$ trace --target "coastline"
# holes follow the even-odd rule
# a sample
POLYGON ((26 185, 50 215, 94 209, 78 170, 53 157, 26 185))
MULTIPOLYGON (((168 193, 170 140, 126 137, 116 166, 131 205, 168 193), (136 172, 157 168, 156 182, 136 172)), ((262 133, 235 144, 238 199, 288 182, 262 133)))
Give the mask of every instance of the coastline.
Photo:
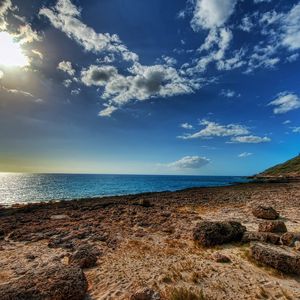
POLYGON ((89 284, 88 295, 89 299, 128 299, 137 289, 147 287, 159 290, 162 295, 166 295, 171 289, 182 288, 204 293, 207 299, 258 299, 263 291, 273 297, 287 293, 296 299, 300 297, 299 278, 287 275, 277 275, 271 270, 257 266, 247 258, 248 245, 229 244, 207 249, 196 247, 191 235, 195 224, 201 220, 216 221, 234 220, 242 223, 250 231, 256 231, 259 222, 251 215, 251 206, 261 204, 278 209, 290 232, 300 232, 300 185, 297 181, 287 183, 244 183, 221 187, 209 187, 191 188, 173 192, 160 192, 131 195, 30 204, 0 209, 0 228, 4 236, 0 241, 0 284, 10 284, 22 275, 26 276, 32 270, 58 263, 67 266, 71 255, 82 245, 90 245, 98 250, 97 265, 83 270, 89 284), (229 257, 232 262, 225 264, 217 263, 212 256, 218 252, 229 257))

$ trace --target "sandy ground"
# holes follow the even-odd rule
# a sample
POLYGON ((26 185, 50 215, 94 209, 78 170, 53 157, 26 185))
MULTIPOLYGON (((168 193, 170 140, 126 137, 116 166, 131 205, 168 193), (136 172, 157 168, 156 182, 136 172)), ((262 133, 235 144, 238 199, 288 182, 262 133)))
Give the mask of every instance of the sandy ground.
POLYGON ((281 274, 271 268, 259 266, 250 259, 248 253, 249 245, 229 244, 207 249, 199 248, 192 239, 192 232, 196 223, 201 220, 235 220, 240 222, 251 231, 256 230, 259 222, 251 213, 251 207, 258 204, 271 205, 279 212, 290 232, 300 232, 300 183, 287 184, 249 184, 220 188, 200 188, 171 193, 160 193, 46 204, 0 210, 0 230, 4 231, 5 237, 0 243, 0 283, 6 283, 23 275, 28 270, 46 265, 54 261, 68 262, 68 254, 82 244, 91 244, 101 252, 95 267, 84 270, 89 283, 88 299, 128 299, 133 292, 142 287, 148 287, 157 290, 167 299, 174 289, 182 288, 193 291, 204 299, 300 299, 300 277, 281 274), (213 257, 216 252, 224 254, 231 259, 231 263, 217 263, 213 257), (137 205, 143 200, 150 200, 151 207, 137 205), (55 247, 51 246, 52 241, 56 242, 55 247), (66 246, 65 241, 72 243, 66 246))

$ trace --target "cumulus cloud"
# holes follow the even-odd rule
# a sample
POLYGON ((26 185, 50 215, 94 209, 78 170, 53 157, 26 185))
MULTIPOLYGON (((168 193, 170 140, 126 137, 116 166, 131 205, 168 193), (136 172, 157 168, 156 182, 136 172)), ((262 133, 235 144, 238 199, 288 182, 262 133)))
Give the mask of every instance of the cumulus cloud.
POLYGON ((5 17, 9 10, 13 8, 11 0, 1 0, 0 3, 0 30, 2 30, 6 29, 7 23, 5 19, 5 17))
POLYGON ((195 156, 186 156, 178 160, 164 165, 165 166, 169 168, 178 169, 176 170, 185 169, 198 169, 206 165, 211 161, 205 157, 195 156))
POLYGON ((195 6, 194 10, 193 17, 191 24, 194 30, 198 30, 202 28, 211 29, 211 28, 223 26, 232 14, 234 10, 237 0, 195 0, 195 6))
POLYGON ((282 44, 286 46, 291 50, 300 49, 300 3, 299 3, 293 7, 281 20, 282 26, 283 35, 282 44))
POLYGON ((187 140, 188 139, 206 138, 217 137, 222 137, 235 136, 246 135, 250 133, 248 128, 242 125, 236 124, 221 125, 221 124, 214 122, 206 120, 201 120, 200 125, 204 126, 204 128, 197 132, 192 134, 186 134, 182 136, 179 136, 179 138, 187 140))
POLYGON ((106 106, 106 108, 99 112, 99 116, 104 117, 110 117, 113 112, 117 110, 117 107, 111 105, 107 105, 109 106, 106 106))
POLYGON ((56 5, 50 9, 45 7, 40 10, 39 14, 48 18, 52 25, 66 34, 70 38, 74 39, 79 44, 87 51, 91 51, 96 53, 111 52, 120 54, 123 59, 127 61, 137 61, 138 57, 136 54, 128 50, 126 46, 122 43, 118 35, 106 33, 98 33, 93 29, 85 24, 80 19, 81 13, 80 9, 69 0, 58 0, 56 5))
MULTIPOLYGON (((98 86, 103 87, 102 99, 108 99, 110 106, 114 107, 113 111, 105 108, 105 116, 107 116, 107 112, 113 113, 117 107, 119 107, 133 100, 137 100, 141 101, 156 97, 165 97, 193 92, 194 82, 180 76, 175 68, 165 65, 144 66, 140 64, 136 63, 133 67, 128 70, 129 74, 127 75, 120 74, 118 70, 113 66, 99 66, 93 65, 86 69, 82 70, 81 75, 81 79, 84 84, 88 86, 98 86)), ((101 112, 99 115, 102 116, 101 112)))
POLYGON ((254 143, 254 144, 270 142, 271 140, 271 139, 267 137, 263 137, 251 135, 247 135, 249 136, 242 136, 232 137, 230 141, 230 143, 254 143))
POLYGON ((293 110, 300 108, 300 98, 296 94, 288 92, 284 92, 279 94, 278 94, 276 99, 272 101, 267 105, 271 106, 275 106, 274 110, 272 111, 276 114, 281 114, 286 113, 293 110))
POLYGON ((194 128, 191 124, 187 123, 183 123, 179 126, 182 128, 187 129, 193 129, 194 128))
POLYGON ((242 152, 244 153, 240 153, 238 156, 238 157, 243 158, 248 157, 253 155, 253 153, 247 152, 242 152))
POLYGON ((72 63, 69 61, 62 61, 58 64, 57 69, 62 71, 70 75, 70 76, 74 76, 75 74, 75 70, 72 66, 72 63))

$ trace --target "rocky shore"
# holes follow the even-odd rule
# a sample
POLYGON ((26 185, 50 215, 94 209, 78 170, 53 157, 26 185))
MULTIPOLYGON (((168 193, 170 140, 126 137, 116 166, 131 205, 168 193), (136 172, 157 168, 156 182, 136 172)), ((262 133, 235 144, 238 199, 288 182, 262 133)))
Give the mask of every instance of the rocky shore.
POLYGON ((153 193, 96 199, 88 199, 0 208, 0 299, 49 299, 53 300, 74 299, 129 299, 136 300, 161 299, 300 299, 300 182, 282 183, 253 183, 217 188, 197 188, 174 192, 153 193))

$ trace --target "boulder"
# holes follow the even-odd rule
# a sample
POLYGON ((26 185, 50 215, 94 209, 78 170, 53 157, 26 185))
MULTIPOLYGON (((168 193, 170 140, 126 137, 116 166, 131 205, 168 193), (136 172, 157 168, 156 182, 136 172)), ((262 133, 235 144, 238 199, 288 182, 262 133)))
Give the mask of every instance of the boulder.
POLYGON ((257 218, 263 219, 274 220, 278 218, 279 217, 279 213, 273 208, 271 207, 257 206, 252 209, 252 214, 257 218))
POLYGON ((198 242, 201 245, 206 247, 213 246, 226 243, 233 242, 241 241, 243 235, 247 228, 243 226, 238 222, 233 221, 223 222, 218 222, 202 221, 197 224, 193 231, 193 236, 194 240, 198 242))
POLYGON ((258 241, 278 245, 280 244, 280 235, 274 233, 266 232, 245 232, 242 239, 243 242, 246 243, 254 241, 258 241))
POLYGON ((130 300, 160 300, 161 298, 159 293, 151 289, 147 288, 146 288, 138 291, 132 295, 131 294, 130 300))
POLYGON ((292 247, 294 246, 296 241, 300 241, 300 233, 297 233, 287 232, 283 234, 280 239, 281 240, 281 244, 292 247))
POLYGON ((151 206, 151 203, 149 199, 140 199, 139 201, 139 205, 143 207, 146 207, 147 208, 151 206))
POLYGON ((296 274, 300 275, 300 255, 296 252, 287 247, 281 246, 276 246, 268 244, 253 242, 250 247, 250 251, 252 258, 259 262, 274 268, 282 272, 296 274))
POLYGON ((287 232, 287 229, 285 223, 282 221, 264 221, 259 224, 258 231, 261 232, 281 233, 283 233, 287 232))
POLYGON ((93 267, 96 265, 97 259, 97 250, 88 245, 84 245, 80 247, 69 257, 69 264, 78 266, 81 268, 88 268, 93 267))
POLYGON ((83 272, 80 268, 73 266, 67 266, 60 264, 56 264, 42 268, 33 270, 32 270, 16 280, 0 285, 0 300, 67 300, 81 300, 85 298, 88 285, 86 278, 83 272))

